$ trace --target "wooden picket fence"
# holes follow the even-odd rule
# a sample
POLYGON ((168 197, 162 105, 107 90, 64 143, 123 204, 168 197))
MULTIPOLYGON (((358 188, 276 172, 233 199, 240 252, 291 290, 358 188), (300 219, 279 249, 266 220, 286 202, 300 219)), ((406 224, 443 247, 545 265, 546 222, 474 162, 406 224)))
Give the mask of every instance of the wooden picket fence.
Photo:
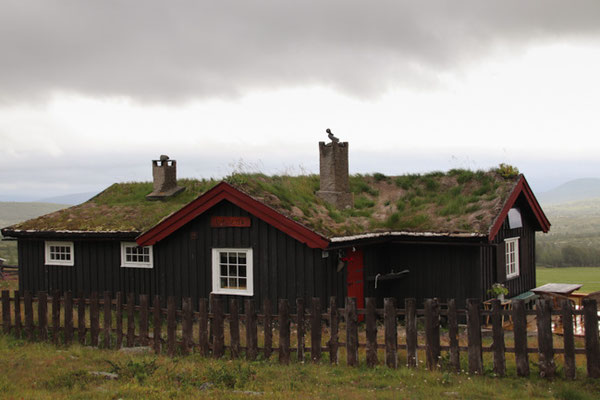
POLYGON ((483 373, 483 352, 493 352, 493 372, 502 377, 506 372, 506 353, 515 353, 517 376, 530 375, 529 353, 538 353, 539 372, 542 376, 553 377, 556 373, 555 354, 563 354, 565 378, 575 378, 575 355, 580 354, 586 357, 588 377, 600 378, 600 352, 597 305, 595 300, 584 300, 582 310, 573 310, 568 302, 558 310, 552 310, 551 302, 539 299, 534 310, 527 310, 522 300, 515 301, 511 310, 504 310, 498 300, 494 300, 490 311, 483 310, 479 300, 469 298, 466 310, 458 310, 453 299, 442 305, 437 299, 425 300, 424 309, 417 309, 415 299, 406 299, 404 309, 397 309, 393 298, 384 299, 384 309, 377 309, 375 299, 367 298, 365 309, 357 309, 355 298, 346 298, 343 310, 337 307, 335 298, 330 298, 329 307, 325 309, 318 298, 312 299, 307 310, 303 299, 296 300, 296 313, 292 315, 288 299, 279 300, 277 314, 273 314, 271 300, 264 300, 262 314, 258 313, 253 299, 244 300, 244 312, 240 313, 238 299, 229 299, 229 313, 224 313, 224 299, 216 296, 206 299, 199 299, 195 312, 191 298, 183 298, 181 310, 177 310, 175 297, 167 297, 166 308, 161 308, 161 297, 155 296, 150 307, 149 296, 140 294, 137 304, 135 294, 129 294, 125 302, 120 292, 113 299, 107 291, 101 299, 96 292, 89 298, 73 298, 72 292, 56 293, 50 298, 46 292, 38 292, 36 298, 29 292, 14 292, 12 298, 8 290, 1 292, 3 331, 34 340, 50 340, 56 344, 70 345, 76 336, 80 344, 110 348, 152 346, 157 354, 165 348, 168 355, 185 354, 196 351, 205 356, 223 357, 227 349, 231 358, 245 357, 253 361, 260 353, 268 360, 276 350, 281 364, 288 364, 295 352, 297 361, 320 362, 323 352, 328 352, 330 363, 338 363, 338 351, 345 348, 347 365, 359 365, 359 348, 364 349, 367 366, 372 367, 380 363, 378 351, 383 350, 385 364, 391 368, 398 368, 399 350, 405 350, 408 367, 417 367, 418 350, 424 350, 427 369, 439 369, 443 350, 451 369, 461 371, 460 354, 466 351, 469 372, 475 374, 483 373), (585 319, 585 348, 576 348, 573 331, 573 317, 585 319), (554 348, 552 328, 552 315, 561 317, 564 330, 562 348, 554 348), (527 332, 527 315, 535 315, 537 323, 537 348, 528 347, 527 332), (482 345, 482 320, 489 316, 492 324, 492 345, 482 345), (503 319, 510 317, 514 328, 514 347, 506 347, 503 319), (467 346, 459 345, 459 320, 466 316, 467 346), (441 316, 447 320, 448 345, 441 345, 441 316), (398 316, 404 320, 406 337, 403 344, 398 341, 398 316), (366 343, 359 343, 359 320, 363 319, 366 343), (424 332, 418 332, 416 320, 424 316, 424 332), (378 342, 378 330, 383 319, 383 343, 378 342), (296 346, 291 345, 292 322, 295 326, 296 346), (258 345, 259 321, 262 328, 262 347, 258 345), (274 347, 273 332, 278 330, 278 346, 274 347), (245 346, 241 345, 240 332, 245 332, 245 346), (340 328, 345 328, 345 343, 341 339, 340 328), (48 320, 48 304, 51 305, 51 325, 48 320), (305 345, 306 335, 310 335, 310 347, 305 345), (166 339, 162 331, 166 315, 166 339), (330 339, 323 345, 324 331, 330 339), (124 313, 128 324, 124 331, 123 322, 124 313), (228 321, 228 336, 224 322, 228 321), (73 322, 76 311, 77 325, 73 322), (37 302, 37 313, 33 312, 37 302), (101 309, 103 318, 100 326, 101 309))

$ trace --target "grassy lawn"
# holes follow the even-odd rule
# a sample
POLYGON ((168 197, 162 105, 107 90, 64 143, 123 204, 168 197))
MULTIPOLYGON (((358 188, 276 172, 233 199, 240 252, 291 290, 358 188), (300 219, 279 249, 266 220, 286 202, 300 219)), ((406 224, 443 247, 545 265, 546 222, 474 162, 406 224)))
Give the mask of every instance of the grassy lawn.
POLYGON ((318 365, 294 363, 288 366, 280 366, 275 360, 255 362, 205 359, 195 355, 177 358, 144 354, 128 354, 112 350, 102 350, 75 345, 69 348, 58 348, 44 343, 29 343, 13 337, 0 334, 0 398, 48 399, 102 399, 243 398, 267 398, 424 399, 439 398, 462 399, 510 399, 521 398, 544 399, 595 399, 600 391, 600 381, 584 378, 584 369, 579 367, 577 381, 569 382, 562 379, 546 380, 536 376, 537 368, 532 364, 532 376, 528 378, 515 378, 514 361, 507 360, 509 378, 496 378, 488 369, 483 376, 472 376, 441 371, 430 372, 420 368, 413 370, 404 367, 394 370, 382 366, 372 369, 363 366, 356 368, 328 365, 324 362, 318 365), (111 380, 92 374, 97 371, 119 373, 119 379, 111 380))
POLYGON ((583 287, 578 291, 590 293, 588 292, 600 291, 600 267, 575 267, 557 268, 537 267, 536 271, 537 275, 537 286, 538 286, 548 283, 576 283, 583 284, 583 287))

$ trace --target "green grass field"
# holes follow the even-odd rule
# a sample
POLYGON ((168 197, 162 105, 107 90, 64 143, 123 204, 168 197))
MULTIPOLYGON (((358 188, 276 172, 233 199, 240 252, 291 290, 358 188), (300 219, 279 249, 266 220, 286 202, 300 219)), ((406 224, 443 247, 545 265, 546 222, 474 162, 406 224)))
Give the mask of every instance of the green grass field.
POLYGON ((537 285, 539 286, 548 283, 574 283, 583 284, 583 286, 578 292, 588 292, 600 291, 600 267, 579 267, 557 268, 537 267, 537 285))
MULTIPOLYGON (((0 398, 51 399, 181 399, 194 398, 221 399, 254 398, 301 399, 311 398, 326 399, 499 399, 596 399, 600 389, 600 380, 585 378, 585 369, 581 362, 577 369, 578 378, 574 381, 567 381, 562 378, 547 380, 539 377, 533 356, 531 362, 532 375, 528 378, 516 378, 513 359, 507 359, 508 378, 497 378, 487 367, 482 377, 443 370, 430 372, 421 367, 412 370, 402 366, 395 370, 382 366, 367 368, 364 364, 357 368, 329 365, 325 360, 319 364, 305 363, 293 363, 288 366, 279 365, 275 356, 269 361, 234 361, 226 358, 219 360, 203 358, 197 355, 171 358, 149 354, 127 354, 119 351, 98 349, 76 345, 69 348, 63 348, 43 343, 30 343, 0 333, 0 398), (110 380, 96 374, 98 372, 117 372, 118 379, 110 380)), ((486 353, 485 365, 490 365, 491 353, 486 353)), ((463 352, 462 357, 466 366, 466 356, 463 352)))

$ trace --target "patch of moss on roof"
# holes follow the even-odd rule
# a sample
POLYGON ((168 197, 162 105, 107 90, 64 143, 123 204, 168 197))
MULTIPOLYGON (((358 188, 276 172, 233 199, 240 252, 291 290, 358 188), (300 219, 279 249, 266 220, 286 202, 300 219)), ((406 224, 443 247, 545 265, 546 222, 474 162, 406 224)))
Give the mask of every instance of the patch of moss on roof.
POLYGON ((486 234, 518 180, 518 174, 506 174, 503 170, 477 171, 454 169, 445 173, 437 172, 399 176, 386 176, 380 173, 369 175, 354 175, 350 177, 350 188, 354 195, 355 207, 351 209, 338 210, 318 198, 315 193, 319 187, 319 175, 297 176, 268 176, 261 174, 235 174, 227 178, 228 182, 294 220, 327 237, 344 236, 375 232, 395 231, 486 234))
POLYGON ((187 204, 209 189, 216 185, 219 181, 209 180, 182 179, 177 181, 179 186, 184 186, 186 190, 174 197, 160 201, 149 201, 144 197, 152 191, 153 183, 146 182, 115 183, 91 199, 81 204, 17 224, 9 228, 16 230, 58 231, 120 232, 142 232, 152 227, 165 217, 187 204))
MULTIPOLYGON (((289 176, 269 176, 262 174, 233 174, 224 179, 230 184, 290 218, 327 237, 343 236, 374 232, 396 231, 486 234, 518 180, 518 175, 499 169, 487 171, 475 171, 454 169, 445 173, 439 172, 420 175, 388 176, 378 173, 371 175, 354 175, 350 177, 350 188, 354 195, 355 207, 351 209, 338 210, 318 198, 315 193, 319 188, 319 175, 289 176)), ((15 225, 9 228, 19 230, 55 231, 61 230, 92 231, 144 232, 218 183, 214 180, 200 180, 182 179, 177 184, 187 187, 183 193, 164 201, 147 201, 144 196, 152 191, 152 183, 116 183, 85 203, 15 225)))

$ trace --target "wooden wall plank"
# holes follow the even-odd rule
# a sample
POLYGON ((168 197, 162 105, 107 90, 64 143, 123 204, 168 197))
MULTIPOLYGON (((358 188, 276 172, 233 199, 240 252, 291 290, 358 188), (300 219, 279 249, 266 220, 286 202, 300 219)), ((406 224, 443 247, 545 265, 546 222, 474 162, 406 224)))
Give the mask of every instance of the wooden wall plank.
POLYGON ((448 324, 449 346, 450 346, 449 353, 450 362, 455 372, 461 372, 460 355, 458 335, 459 335, 458 328, 458 319, 457 312, 456 303, 455 299, 448 299, 448 324))
POLYGON ((408 366, 413 368, 417 366, 417 347, 418 343, 417 328, 416 299, 412 298, 407 298, 405 301, 405 306, 406 334, 407 356, 407 362, 408 366))
POLYGON ((481 321, 480 316, 481 304, 478 299, 467 299, 467 323, 468 345, 468 356, 469 372, 472 374, 477 374, 481 375, 483 371, 482 346, 481 333, 481 321))
POLYGON ((529 376, 530 371, 529 368, 529 364, 527 348, 527 325, 525 305, 523 300, 517 300, 512 302, 513 309, 512 313, 514 329, 513 327, 515 350, 515 356, 517 375, 522 377, 529 376))
POLYGON ((365 318, 366 330, 366 362, 368 367, 372 367, 376 366, 378 362, 377 351, 377 326, 376 303, 376 299, 372 297, 369 297, 365 299, 366 301, 366 314, 365 318))
POLYGON ((539 364, 540 376, 548 378, 554 378, 556 367, 554 360, 553 338, 552 331, 552 305, 550 301, 545 299, 536 300, 536 318, 538 334, 539 364))
POLYGON ((598 305, 595 299, 583 299, 584 317, 585 341, 586 356, 588 377, 593 378, 600 378, 600 349, 598 323, 598 305))
POLYGON ((346 341, 347 363, 348 366, 358 366, 358 323, 356 303, 356 298, 350 298, 346 297, 346 307, 345 305, 346 313, 345 317, 346 323, 346 341))
POLYGON ((339 346, 338 342, 339 322, 339 312, 337 306, 337 301, 336 297, 332 296, 329 303, 330 305, 329 309, 330 325, 330 339, 328 344, 329 350, 329 358, 331 364, 338 364, 338 352, 339 346))
POLYGON ((67 291, 65 294, 64 303, 64 341, 67 346, 71 345, 73 340, 73 296, 71 291, 67 291))
POLYGON ((287 299, 280 299, 278 308, 279 308, 279 360, 280 364, 289 364, 290 360, 290 324, 289 307, 289 303, 287 299))
POLYGON ((322 334, 321 315, 321 309, 320 298, 314 297, 316 298, 312 298, 311 307, 311 360, 315 363, 319 362, 321 358, 322 349, 321 348, 322 334))

